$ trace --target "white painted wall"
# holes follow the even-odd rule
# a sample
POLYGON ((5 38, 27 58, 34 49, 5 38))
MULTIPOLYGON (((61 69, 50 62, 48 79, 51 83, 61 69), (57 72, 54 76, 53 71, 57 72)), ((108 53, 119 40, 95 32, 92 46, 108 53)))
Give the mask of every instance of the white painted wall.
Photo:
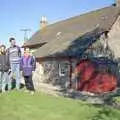
POLYGON ((120 15, 117 20, 114 25, 113 25, 111 30, 110 31, 108 35, 109 36, 108 43, 108 44, 113 52, 115 56, 115 58, 119 58, 120 56, 120 15))

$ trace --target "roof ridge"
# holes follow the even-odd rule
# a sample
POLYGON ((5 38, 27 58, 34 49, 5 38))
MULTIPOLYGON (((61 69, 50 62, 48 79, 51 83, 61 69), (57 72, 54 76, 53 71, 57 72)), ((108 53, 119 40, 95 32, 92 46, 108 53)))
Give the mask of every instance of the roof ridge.
MULTIPOLYGON (((81 15, 72 16, 68 18, 54 22, 55 23, 48 24, 48 26, 46 27, 53 25, 58 24, 62 22, 63 22, 73 19, 77 17, 83 16, 89 14, 91 14, 95 12, 101 11, 102 9, 115 8, 117 7, 113 6, 106 6, 108 7, 99 8, 85 13, 79 14, 81 15)), ((40 28, 39 32, 41 30, 40 28)))

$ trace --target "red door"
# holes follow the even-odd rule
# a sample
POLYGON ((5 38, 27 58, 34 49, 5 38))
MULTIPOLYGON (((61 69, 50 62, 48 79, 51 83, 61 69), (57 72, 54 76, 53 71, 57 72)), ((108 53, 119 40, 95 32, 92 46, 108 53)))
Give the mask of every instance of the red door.
POLYGON ((108 73, 104 71, 102 72, 103 71, 99 72, 98 70, 98 66, 94 65, 96 64, 89 60, 83 60, 85 61, 81 61, 77 67, 75 68, 77 68, 78 78, 79 78, 77 82, 77 90, 84 91, 86 91, 94 93, 100 93, 107 92, 111 91, 115 89, 117 85, 117 81, 116 77, 111 74, 108 73))

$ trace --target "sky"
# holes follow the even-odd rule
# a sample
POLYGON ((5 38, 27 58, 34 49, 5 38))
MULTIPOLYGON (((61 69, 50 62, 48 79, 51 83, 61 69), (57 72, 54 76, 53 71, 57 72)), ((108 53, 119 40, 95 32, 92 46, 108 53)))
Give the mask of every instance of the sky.
POLYGON ((9 38, 11 37, 15 37, 18 45, 22 45, 23 44, 24 36, 24 32, 20 30, 23 29, 30 29, 30 30, 27 35, 29 39, 34 33, 40 29, 40 21, 42 16, 46 16, 47 20, 48 20, 48 24, 51 24, 61 20, 67 19, 67 18, 82 14, 90 11, 102 8, 108 6, 110 6, 116 0, 0 0, 0 44, 4 44, 8 46, 9 44, 9 38))

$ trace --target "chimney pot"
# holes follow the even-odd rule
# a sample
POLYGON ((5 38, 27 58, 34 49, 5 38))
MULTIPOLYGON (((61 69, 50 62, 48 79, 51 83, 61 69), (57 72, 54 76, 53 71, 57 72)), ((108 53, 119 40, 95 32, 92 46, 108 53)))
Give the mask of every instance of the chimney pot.
POLYGON ((41 29, 44 29, 47 25, 47 18, 43 16, 42 17, 40 23, 42 24, 40 25, 41 29))
POLYGON ((120 7, 120 0, 116 0, 116 6, 119 7, 120 7))

